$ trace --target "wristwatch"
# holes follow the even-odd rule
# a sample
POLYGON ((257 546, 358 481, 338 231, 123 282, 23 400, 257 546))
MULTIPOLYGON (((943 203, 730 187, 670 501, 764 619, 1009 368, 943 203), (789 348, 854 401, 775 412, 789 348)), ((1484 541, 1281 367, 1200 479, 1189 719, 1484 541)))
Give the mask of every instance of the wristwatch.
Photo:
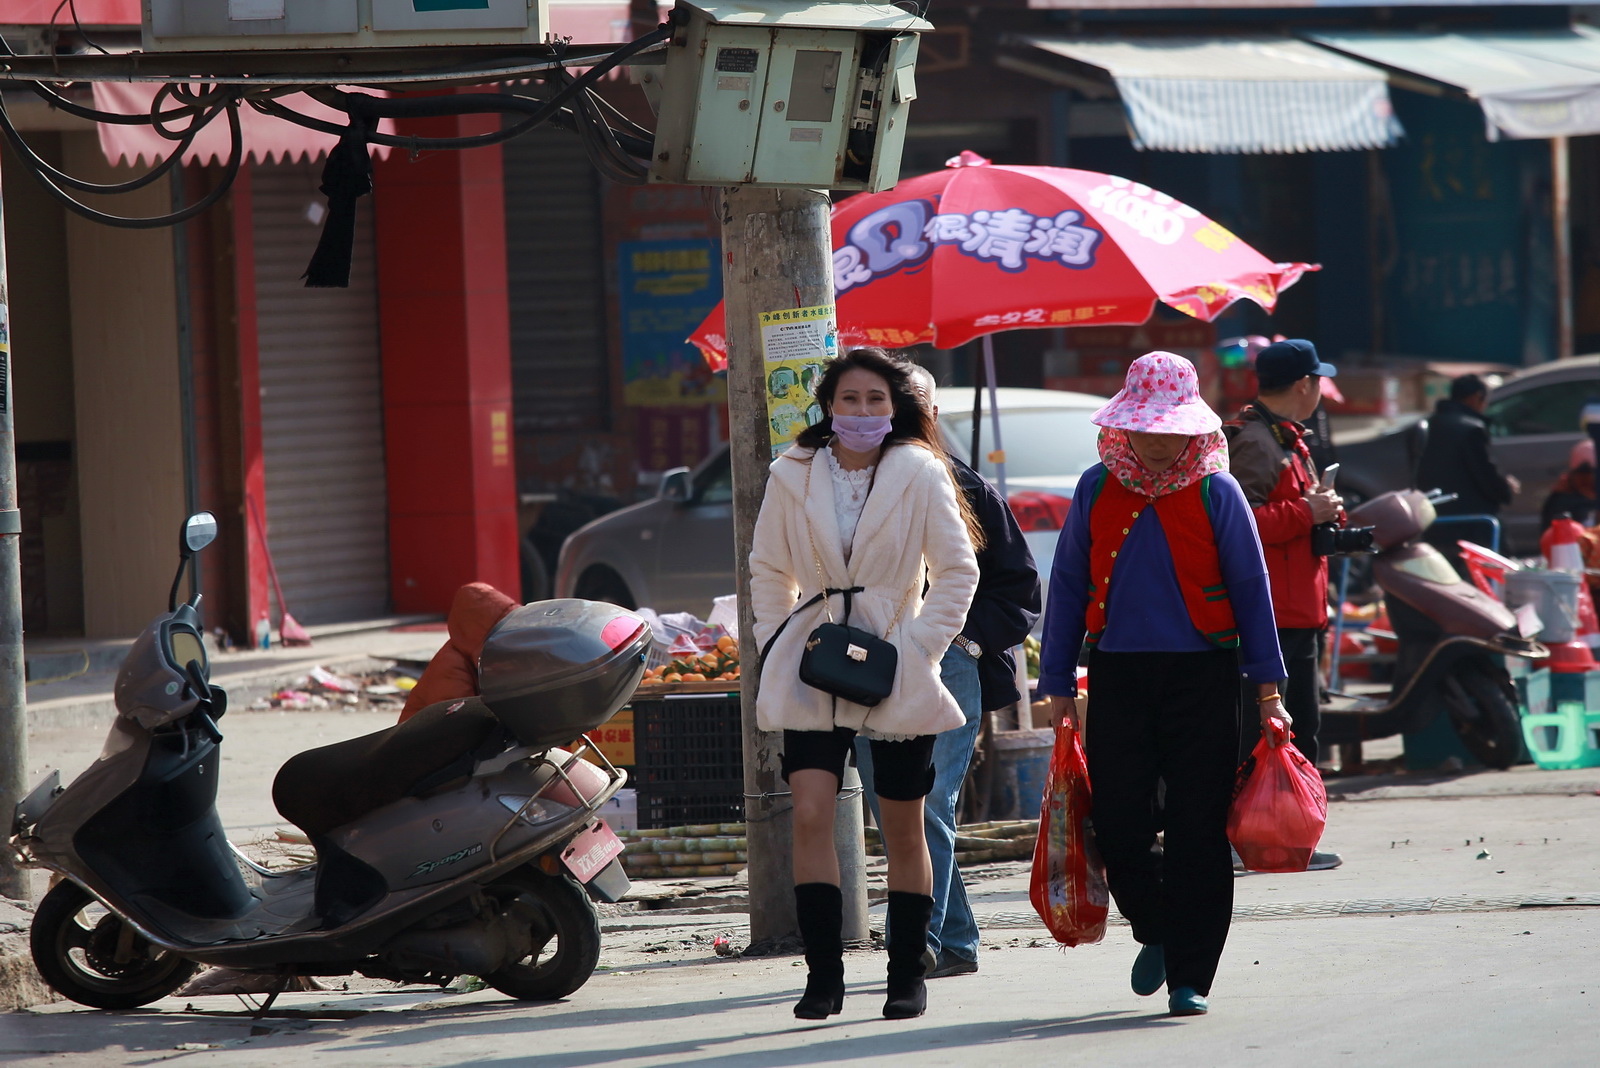
POLYGON ((963 635, 958 634, 954 639, 954 643, 960 647, 976 660, 982 657, 982 646, 963 635))

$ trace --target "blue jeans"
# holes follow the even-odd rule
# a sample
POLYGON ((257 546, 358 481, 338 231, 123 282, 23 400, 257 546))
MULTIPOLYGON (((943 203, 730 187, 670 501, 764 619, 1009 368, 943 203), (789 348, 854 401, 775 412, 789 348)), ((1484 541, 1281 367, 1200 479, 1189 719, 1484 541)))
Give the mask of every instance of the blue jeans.
MULTIPOLYGON (((941 680, 965 715, 965 725, 936 735, 933 758, 935 773, 934 788, 925 800, 925 831, 932 864, 934 904, 928 934, 930 950, 972 961, 977 959, 980 936, 954 857, 957 803, 982 724, 981 691, 977 660, 958 646, 952 644, 941 660, 941 680)), ((869 743, 858 736, 855 743, 858 769, 875 822, 881 823, 869 743)))

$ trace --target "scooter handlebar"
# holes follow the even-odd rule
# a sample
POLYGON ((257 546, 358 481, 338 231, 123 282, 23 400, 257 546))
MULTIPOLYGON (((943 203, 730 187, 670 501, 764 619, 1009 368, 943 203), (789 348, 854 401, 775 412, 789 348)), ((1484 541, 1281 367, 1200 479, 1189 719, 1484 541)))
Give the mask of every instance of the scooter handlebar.
POLYGON ((220 742, 222 737, 214 722, 226 713, 226 692, 212 687, 198 661, 192 659, 184 666, 189 685, 199 702, 194 714, 203 717, 203 725, 213 736, 213 740, 220 742))
POLYGON ((224 737, 211 715, 199 708, 191 713, 189 718, 197 723, 206 734, 216 743, 221 743, 224 737))

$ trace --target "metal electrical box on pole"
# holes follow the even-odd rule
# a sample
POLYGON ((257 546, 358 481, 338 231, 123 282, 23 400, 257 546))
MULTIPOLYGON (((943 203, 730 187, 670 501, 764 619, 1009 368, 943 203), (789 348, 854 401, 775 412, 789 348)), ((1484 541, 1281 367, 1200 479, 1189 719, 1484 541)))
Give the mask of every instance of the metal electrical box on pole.
MULTIPOLYGON (((914 73, 919 35, 932 25, 900 8, 872 4, 787 2, 783 0, 679 0, 664 64, 641 79, 658 117, 649 181, 724 187, 721 207, 736 560, 747 561, 775 447, 780 445, 768 374, 769 362, 788 358, 767 352, 762 325, 777 319, 819 326, 818 336, 831 337, 835 323, 829 190, 883 190, 897 182, 909 105, 916 95, 914 73)), ((760 671, 744 674, 742 688, 751 945, 778 944, 797 929, 792 890, 792 803, 780 773, 781 734, 760 730, 756 713, 760 671)), ((848 768, 836 811, 835 846, 839 853, 846 940, 868 936, 860 780, 848 768)), ((737 575, 742 661, 757 664, 748 568, 741 565, 737 575)))
POLYGON ((660 79, 659 113, 650 178, 651 182, 710 185, 746 185, 876 191, 894 186, 898 177, 909 105, 916 95, 914 72, 920 32, 933 28, 926 21, 899 8, 884 5, 746 0, 731 3, 681 0, 673 13, 677 25, 660 79))

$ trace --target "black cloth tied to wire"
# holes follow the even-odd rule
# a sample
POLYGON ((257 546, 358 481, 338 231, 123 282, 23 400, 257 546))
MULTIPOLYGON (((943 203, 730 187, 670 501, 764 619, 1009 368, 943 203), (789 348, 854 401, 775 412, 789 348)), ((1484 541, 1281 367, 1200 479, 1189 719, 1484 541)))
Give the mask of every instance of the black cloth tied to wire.
POLYGON ((349 126, 339 142, 330 150, 323 170, 320 190, 328 199, 328 213, 318 245, 303 276, 307 288, 348 288, 352 264, 358 197, 370 194, 373 188, 372 167, 366 135, 374 123, 369 117, 352 114, 349 126))

